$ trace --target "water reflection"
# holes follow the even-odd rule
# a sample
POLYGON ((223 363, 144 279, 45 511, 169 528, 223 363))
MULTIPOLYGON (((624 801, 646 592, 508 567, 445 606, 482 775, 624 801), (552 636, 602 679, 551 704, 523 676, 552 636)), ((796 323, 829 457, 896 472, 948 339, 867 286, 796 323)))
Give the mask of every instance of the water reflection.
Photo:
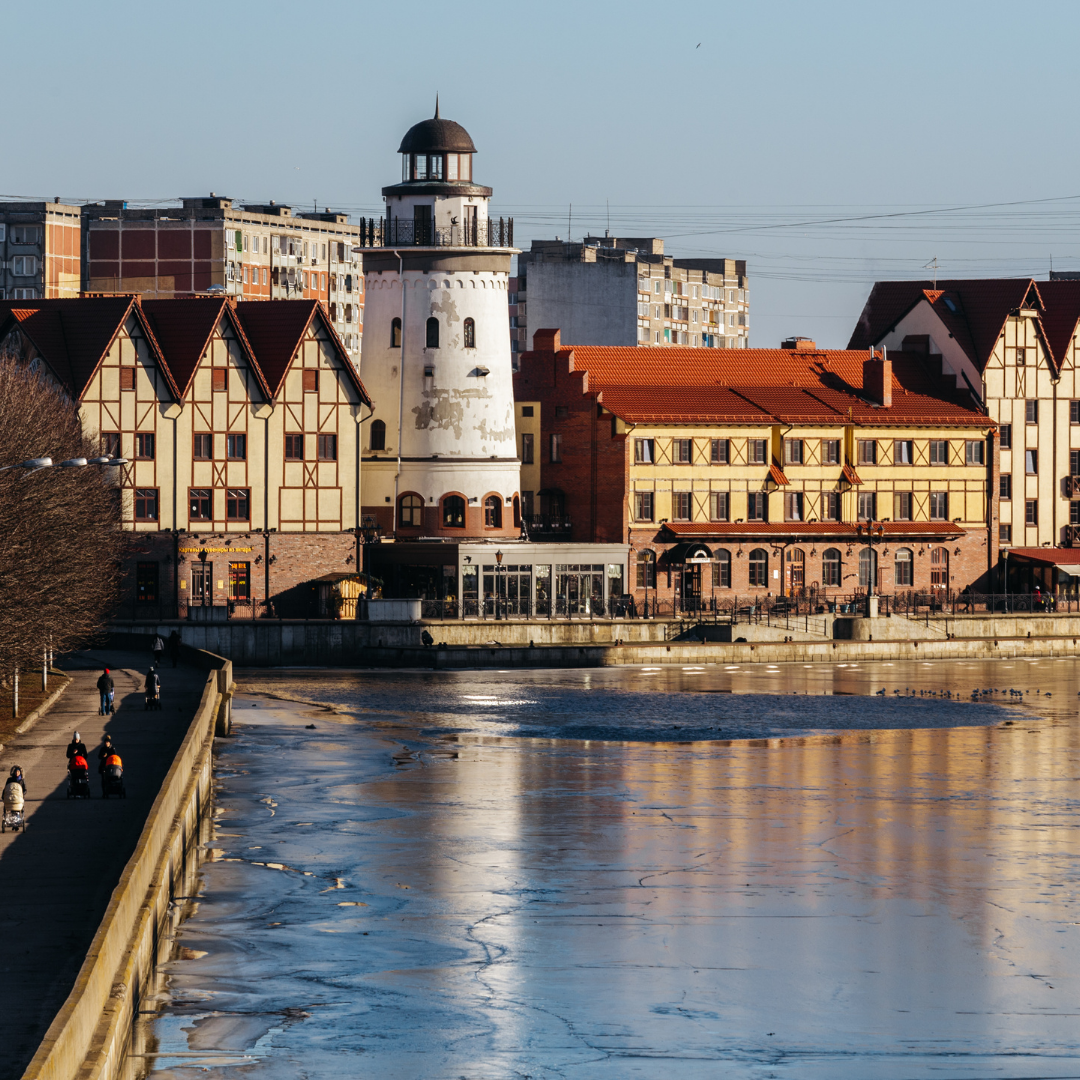
POLYGON ((670 725, 704 708, 682 672, 591 672, 587 689, 578 673, 403 677, 262 678, 258 688, 331 705, 335 712, 250 695, 237 703, 242 732, 220 752, 220 817, 202 902, 181 937, 192 958, 172 964, 173 1004, 155 1029, 164 1052, 153 1075, 335 1076, 424 1077, 699 1077, 719 1068, 732 1077, 1067 1077, 1079 1073, 1076 782, 1080 773, 1073 664, 953 665, 703 673, 704 689, 754 690, 749 718, 763 735, 756 743, 560 741, 560 699, 574 722, 634 729, 648 715, 670 725), (792 713, 790 690, 868 693, 917 684, 920 689, 1020 688, 1031 692, 1017 711, 942 699, 910 701, 913 715, 978 717, 983 726, 881 730, 899 706, 886 697, 817 697, 850 732, 826 733, 828 713, 792 713), (493 724, 543 732, 538 738, 492 734, 493 724), (497 720, 471 713, 478 700, 495 697, 497 720), (542 701, 542 711, 516 718, 516 701, 542 701), (789 693, 769 698, 775 677, 789 693))

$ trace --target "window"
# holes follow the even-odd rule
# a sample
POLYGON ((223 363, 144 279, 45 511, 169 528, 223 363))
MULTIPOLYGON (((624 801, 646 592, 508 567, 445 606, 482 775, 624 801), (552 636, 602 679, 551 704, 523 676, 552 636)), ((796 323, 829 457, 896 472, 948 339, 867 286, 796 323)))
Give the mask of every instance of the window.
POLYGON ((861 589, 877 588, 877 553, 868 547, 860 550, 858 562, 858 582, 861 589))
POLYGON ((643 588, 656 588, 656 570, 655 553, 649 548, 638 553, 636 562, 637 570, 637 586, 643 588))
POLYGON ((1069 402, 1070 422, 1071 425, 1080 425, 1080 400, 1073 400, 1069 402))
POLYGON ((840 440, 826 439, 821 441, 821 456, 823 464, 840 464, 840 440))
POLYGON ((120 389, 123 391, 135 391, 136 372, 134 367, 120 367, 120 389))
POLYGON ((712 439, 710 449, 710 459, 712 464, 729 464, 729 440, 725 439, 712 439))
POLYGON ((212 391, 217 392, 223 392, 227 390, 227 370, 224 368, 213 368, 211 372, 212 378, 212 391))
POLYGON ((522 416, 530 418, 534 416, 534 406, 530 405, 525 405, 527 406, 522 406, 522 416))
POLYGON ((636 464, 650 463, 654 463, 655 459, 653 439, 635 439, 634 450, 634 460, 636 464))
POLYGON ((930 520, 948 520, 948 494, 945 492, 930 492, 929 503, 930 520))
POLYGON ((1080 524, 1080 501, 1075 501, 1070 501, 1070 525, 1076 525, 1080 524))
POLYGON ((930 453, 930 465, 948 465, 948 440, 931 440, 929 445, 930 453))
POLYGON ((392 320, 391 327, 391 335, 390 348, 401 348, 401 319, 396 317, 392 320))
POLYGON ((442 527, 447 528, 465 528, 466 499, 458 495, 447 495, 442 501, 442 527))
POLYGON ((1080 475, 1080 450, 1070 450, 1070 476, 1076 476, 1080 475))
POLYGON ((39 231, 37 226, 24 226, 13 226, 11 229, 11 242, 14 244, 25 245, 39 243, 39 231))
POLYGON ((1028 424, 1038 424, 1038 401, 1033 399, 1025 400, 1025 422, 1028 424))
POLYGON ((899 465, 909 465, 913 463, 913 443, 909 440, 894 440, 894 464, 899 465))
POLYGON ((246 460, 246 434, 233 434, 226 437, 227 451, 227 458, 230 460, 246 460))
POLYGON ((285 434, 285 461, 302 461, 304 458, 304 436, 301 434, 285 434))
POLYGON ((36 275, 38 266, 38 260, 36 256, 15 256, 12 260, 12 271, 15 276, 31 276, 36 275))
POLYGON ((691 518, 691 496, 690 492, 673 492, 672 497, 672 519, 678 521, 689 521, 691 518))
POLYGON ((226 508, 226 518, 230 521, 250 521, 250 489, 227 489, 226 508))
POLYGON ((896 551, 894 566, 894 585, 900 587, 910 587, 913 583, 913 551, 908 548, 901 548, 896 551))
POLYGON ((768 555, 765 549, 758 548, 750 551, 748 565, 748 582, 750 586, 765 587, 768 582, 768 555))
POLYGON ((984 464, 984 456, 985 444, 980 440, 966 440, 965 445, 965 463, 968 465, 980 465, 984 464))
POLYGON ((858 493, 857 514, 858 520, 871 521, 876 520, 876 493, 872 492, 862 492, 858 493))
POLYGON ((931 550, 931 587, 938 589, 947 589, 949 582, 949 557, 947 549, 939 547, 931 550))
POLYGON ((135 449, 135 458, 143 460, 153 460, 155 456, 155 435, 151 433, 137 433, 134 441, 135 449))
POLYGON ((485 500, 484 507, 484 523, 486 528, 502 528, 502 500, 500 496, 494 495, 489 497, 485 500))
POLYGON ((877 463, 877 444, 875 440, 857 440, 857 460, 859 465, 872 465, 877 463))
POLYGON ((552 433, 550 436, 550 459, 551 463, 560 463, 562 460, 562 434, 552 433))
POLYGON ((838 587, 841 583, 841 554, 838 548, 829 548, 824 551, 822 566, 822 585, 829 587, 838 587))
POLYGON ((1000 474, 999 481, 999 498, 1003 500, 1011 500, 1012 496, 1012 481, 1011 474, 1000 474))
POLYGON ((999 542, 1003 544, 1011 544, 1011 524, 999 524, 999 542))
POLYGON ((316 369, 303 369, 303 391, 306 393, 310 392, 314 393, 318 393, 319 389, 319 371, 316 369))
POLYGON ((1016 350, 1016 366, 1021 367, 1026 366, 1026 349, 1022 347, 1018 347, 1016 350))
POLYGON ((193 448, 192 452, 194 460, 211 460, 213 456, 212 444, 213 440, 211 433, 195 433, 193 436, 193 448))
POLYGON ((710 521, 728 521, 730 518, 730 497, 728 492, 711 492, 709 498, 710 521))
POLYGON ((894 508, 893 519, 897 521, 908 521, 912 520, 912 493, 908 492, 896 492, 894 495, 894 508))
POLYGON ((439 348, 439 337, 440 331, 439 324, 439 320, 434 316, 427 319, 426 326, 426 347, 435 349, 439 348))
POLYGON ((399 504, 398 525, 404 527, 418 528, 422 526, 423 500, 420 496, 413 494, 408 494, 401 497, 399 504))
POLYGON ((1030 499, 1025 501, 1025 524, 1029 526, 1038 526, 1038 501, 1030 499))
POLYGON ((799 439, 788 439, 784 441, 784 463, 790 465, 797 465, 803 463, 803 440, 799 439))
POLYGON ((766 440, 762 439, 749 439, 747 445, 747 451, 748 463, 753 464, 764 464, 766 461, 766 440))
POLYGON ((135 488, 134 513, 136 521, 158 521, 158 488, 135 488))
POLYGON ((648 521, 650 522, 654 520, 654 494, 651 492, 637 492, 634 496, 634 511, 635 519, 639 521, 648 521))
POLYGON ((371 451, 385 451, 386 425, 382 420, 376 420, 372 422, 370 431, 371 439, 371 451))
POLYGON ((840 521, 840 495, 836 492, 823 492, 821 496, 820 505, 820 518, 824 521, 840 521))
POLYGON ((136 585, 135 598, 138 603, 156 603, 158 598, 159 572, 159 564, 155 562, 137 562, 136 567, 136 585))
POLYGON ((471 318, 464 319, 463 332, 464 347, 468 349, 475 348, 476 344, 475 321, 471 318))
POLYGON ((1011 449, 1012 443, 1012 428, 1011 424, 1003 424, 999 430, 1000 440, 999 444, 1001 449, 1011 449))
POLYGON ((212 490, 203 488, 190 488, 189 493, 189 519, 200 521, 207 521, 212 519, 212 490))
POLYGON ((712 578, 712 584, 714 588, 731 588, 731 552, 726 549, 717 549, 714 554, 712 578))
POLYGON ((1035 475, 1038 471, 1037 465, 1038 463, 1038 455, 1037 450, 1031 449, 1025 450, 1025 472, 1030 475, 1035 475))
POLYGON ((120 433, 116 432, 101 433, 100 445, 103 455, 112 458, 116 458, 121 456, 121 438, 120 433))
POLYGON ((338 456, 337 434, 323 434, 317 436, 317 459, 321 461, 336 461, 338 456))
POLYGON ((679 463, 690 464, 692 455, 692 440, 688 439, 672 439, 672 458, 674 463, 679 463))
POLYGON ((522 464, 534 464, 534 435, 530 433, 524 433, 522 436, 522 464))
POLYGON ((767 504, 764 492, 749 492, 747 496, 747 521, 765 521, 767 504))
POLYGON ((251 599, 250 578, 250 562, 229 562, 229 598, 234 601, 245 601, 251 599))
POLYGON ((804 497, 802 492, 789 492, 784 494, 785 520, 790 521, 799 521, 803 520, 803 503, 804 497))
POLYGON ((569 407, 566 405, 555 405, 555 419, 563 419, 568 418, 569 412, 569 407))

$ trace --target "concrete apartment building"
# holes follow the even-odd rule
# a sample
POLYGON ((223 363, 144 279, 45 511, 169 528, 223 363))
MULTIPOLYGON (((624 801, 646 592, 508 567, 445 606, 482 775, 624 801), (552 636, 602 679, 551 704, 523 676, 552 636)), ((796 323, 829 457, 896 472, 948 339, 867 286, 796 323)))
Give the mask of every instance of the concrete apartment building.
POLYGON ((531 250, 518 256, 517 275, 511 282, 510 317, 512 348, 516 354, 529 349, 530 331, 559 326, 564 340, 578 344, 747 348, 749 343, 749 293, 745 261, 727 259, 678 259, 664 255, 662 238, 586 237, 583 242, 532 241, 531 250))
POLYGON ((326 303, 331 322, 355 366, 359 364, 363 324, 363 270, 357 248, 362 234, 361 226, 350 225, 346 215, 328 211, 303 213, 276 203, 240 205, 212 193, 209 197, 183 198, 180 206, 134 208, 119 200, 83 206, 83 289, 89 293, 138 293, 147 299, 162 299, 210 291, 244 300, 317 299, 326 303))
POLYGON ((52 202, 3 202, 0 207, 0 299, 21 299, 78 297, 81 286, 81 216, 80 207, 56 201, 52 202))
MULTIPOLYGON (((1000 432, 1000 472, 992 510, 996 536, 1007 559, 1010 587, 1024 586, 1035 550, 1080 547, 1080 380, 1076 377, 1080 351, 1080 280, 987 279, 885 282, 875 283, 850 341, 850 349, 876 346, 920 352, 959 389, 967 390, 1000 432)), ((1053 581, 1043 578, 1043 587, 1076 594, 1075 576, 1062 568, 1053 581)))

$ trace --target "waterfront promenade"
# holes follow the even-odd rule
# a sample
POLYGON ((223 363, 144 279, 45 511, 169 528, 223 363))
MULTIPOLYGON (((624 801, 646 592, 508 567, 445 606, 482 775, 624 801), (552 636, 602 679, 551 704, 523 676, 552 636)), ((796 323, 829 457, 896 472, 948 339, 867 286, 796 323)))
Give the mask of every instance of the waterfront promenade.
POLYGON ((124 867, 133 852, 149 810, 193 718, 206 682, 206 671, 181 664, 175 671, 167 659, 162 670, 163 710, 144 712, 142 684, 151 661, 149 653, 96 650, 75 654, 60 666, 73 678, 66 691, 29 731, 12 739, 0 753, 0 769, 5 777, 13 764, 22 765, 27 779, 27 832, 0 834, 0 928, 3 944, 0 985, 0 1043, 6 1050, 0 1069, 0 1080, 21 1076, 51 1022, 68 995, 124 867), (90 751, 92 800, 66 800, 66 746, 77 729, 90 751), (124 761, 127 799, 101 799, 96 753, 106 731, 112 736, 124 761), (114 716, 99 716, 96 680, 104 666, 111 668, 116 691, 114 716))

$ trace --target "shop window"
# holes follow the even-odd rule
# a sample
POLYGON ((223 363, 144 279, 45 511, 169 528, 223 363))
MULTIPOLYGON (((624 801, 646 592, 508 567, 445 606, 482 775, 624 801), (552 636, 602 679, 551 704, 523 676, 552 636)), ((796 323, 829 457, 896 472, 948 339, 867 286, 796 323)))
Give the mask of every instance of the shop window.
POLYGON ((910 587, 913 583, 913 551, 908 548, 899 548, 895 554, 894 569, 894 585, 898 587, 910 587))
POLYGON ((646 549, 638 553, 636 564, 637 568, 637 587, 642 588, 656 588, 656 559, 655 552, 650 549, 646 549))
POLYGON ((750 551, 748 563, 748 580, 750 586, 765 587, 768 582, 768 555, 765 549, 759 548, 750 551))
POLYGON ((243 601, 250 600, 251 594, 250 562, 229 562, 229 598, 234 601, 243 601))
POLYGON ((378 451, 384 451, 386 444, 386 426, 384 421, 376 419, 372 422, 370 430, 371 449, 373 452, 378 451))
POLYGON ((134 500, 134 516, 136 521, 153 522, 158 521, 158 488, 136 488, 134 500))
POLYGON ((462 496, 454 495, 447 495, 442 501, 442 527, 447 528, 465 528, 466 505, 465 500, 462 496))
POLYGON ((485 500, 484 507, 484 523, 486 528, 490 528, 497 529, 502 527, 502 500, 500 496, 494 495, 489 497, 485 500))
POLYGON ((157 603, 159 590, 159 564, 155 562, 137 562, 136 567, 136 585, 135 598, 138 603, 157 603))
POLYGON ((230 521, 250 521, 250 489, 227 489, 226 508, 226 518, 230 521))
POLYGON ((413 494, 408 494, 401 497, 399 501, 399 512, 398 519, 399 525, 403 527, 418 528, 422 526, 424 500, 420 496, 413 494))
POLYGON ((189 519, 195 521, 208 521, 212 519, 212 490, 203 488, 190 488, 189 493, 189 519))

